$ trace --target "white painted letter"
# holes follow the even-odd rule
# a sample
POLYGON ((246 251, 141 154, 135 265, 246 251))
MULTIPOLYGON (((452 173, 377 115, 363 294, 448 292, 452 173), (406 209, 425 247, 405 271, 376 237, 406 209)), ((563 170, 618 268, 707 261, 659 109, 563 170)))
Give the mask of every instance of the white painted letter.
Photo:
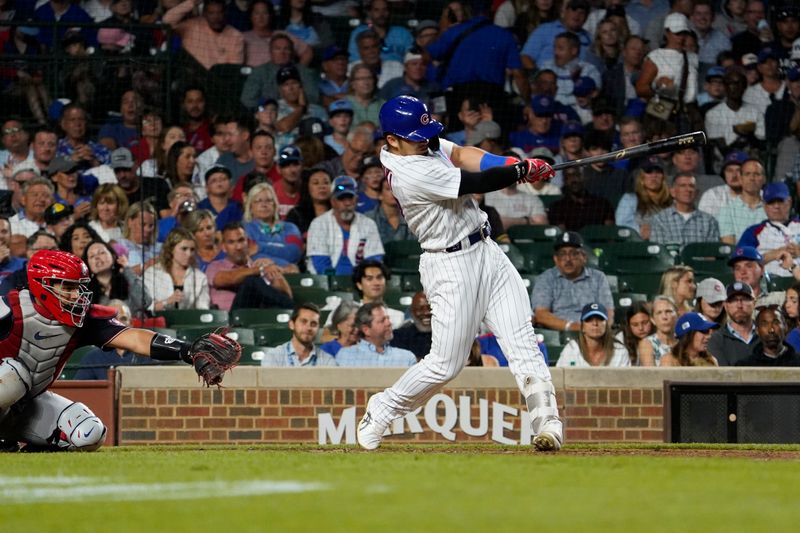
POLYGON ((451 430, 458 423, 458 416, 456 404, 450 397, 443 394, 436 394, 426 402, 424 415, 425 415, 426 424, 434 431, 444 436, 447 440, 454 441, 456 436, 451 430), (439 402, 443 402, 445 409, 445 414, 444 423, 440 425, 437 419, 436 409, 439 402))
POLYGON ((532 442, 533 433, 532 428, 530 417, 528 412, 524 408, 521 412, 520 423, 521 423, 520 434, 520 445, 530 445, 532 442))
POLYGON ((471 404, 469 396, 463 395, 459 397, 459 417, 460 427, 466 435, 473 436, 482 436, 486 434, 488 430, 488 401, 485 399, 479 399, 479 419, 477 428, 473 428, 471 424, 471 404))
POLYGON ((356 407, 351 407, 344 410, 338 426, 334 423, 331 413, 322 413, 318 415, 318 445, 326 445, 330 435, 330 444, 340 444, 343 436, 347 437, 346 438, 345 444, 356 444, 356 407))
POLYGON ((394 420, 391 425, 391 434, 396 435, 403 434, 405 430, 405 424, 407 424, 410 433, 422 433, 423 429, 417 418, 417 416, 423 408, 421 406, 415 410, 400 418, 394 420))
POLYGON ((504 430, 509 430, 513 429, 513 422, 506 422, 504 419, 504 415, 516 416, 518 414, 518 410, 516 409, 497 402, 493 402, 492 407, 492 440, 501 444, 512 445, 516 444, 514 441, 504 436, 504 430))

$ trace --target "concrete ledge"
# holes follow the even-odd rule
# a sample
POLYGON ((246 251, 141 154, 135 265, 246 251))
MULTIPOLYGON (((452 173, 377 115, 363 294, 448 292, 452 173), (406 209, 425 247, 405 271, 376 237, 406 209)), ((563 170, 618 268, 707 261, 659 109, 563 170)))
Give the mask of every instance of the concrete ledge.
MULTIPOLYGON (((749 382, 800 382, 800 368, 747 368, 725 367, 716 369, 698 368, 640 368, 620 369, 598 368, 585 369, 573 368, 550 368, 556 389, 573 388, 662 388, 664 381, 749 382)), ((237 368, 225 376, 224 384, 227 389, 258 388, 278 389, 293 388, 316 388, 333 387, 378 389, 390 386, 403 374, 404 369, 354 368, 322 368, 312 369, 290 368, 265 368, 244 366, 237 368)), ((125 389, 156 389, 201 388, 196 374, 190 367, 124 366, 118 367, 119 385, 125 389)), ((465 368, 454 381, 447 388, 516 388, 516 383, 508 368, 465 368)))

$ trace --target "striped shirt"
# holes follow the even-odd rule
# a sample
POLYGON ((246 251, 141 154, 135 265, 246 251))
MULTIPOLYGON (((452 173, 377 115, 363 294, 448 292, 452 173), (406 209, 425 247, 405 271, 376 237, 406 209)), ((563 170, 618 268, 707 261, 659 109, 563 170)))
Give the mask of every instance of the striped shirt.
POLYGON ((383 353, 378 352, 373 344, 363 339, 354 345, 340 349, 337 355, 336 361, 340 367, 409 367, 417 362, 416 356, 411 352, 407 350, 386 345, 383 353))
POLYGON ((719 231, 721 236, 733 236, 737 241, 747 228, 764 220, 765 215, 763 202, 759 201, 753 208, 749 206, 739 197, 721 208, 718 216, 719 226, 719 231))
POLYGON ((613 310, 614 303, 609 284, 605 274, 598 270, 586 267, 578 277, 571 280, 565 277, 557 267, 552 267, 541 274, 537 279, 531 294, 531 301, 532 309, 541 308, 547 309, 556 316, 562 319, 574 322, 579 322, 582 308, 588 303, 602 303, 609 311, 613 310))
MULTIPOLYGON (((794 219, 785 223, 766 220, 758 224, 748 227, 737 242, 737 246, 751 246, 758 249, 761 254, 795 243, 800 243, 800 219, 794 219)), ((765 264, 765 271, 771 275, 783 277, 791 277, 792 273, 781 266, 781 262, 776 259, 765 264)), ((795 264, 800 264, 800 258, 795 258, 795 264)))
POLYGON ((718 222, 714 217, 702 211, 696 210, 687 218, 677 211, 673 205, 652 216, 652 226, 650 240, 662 244, 678 244, 683 245, 694 242, 711 242, 720 240, 720 234, 718 222))

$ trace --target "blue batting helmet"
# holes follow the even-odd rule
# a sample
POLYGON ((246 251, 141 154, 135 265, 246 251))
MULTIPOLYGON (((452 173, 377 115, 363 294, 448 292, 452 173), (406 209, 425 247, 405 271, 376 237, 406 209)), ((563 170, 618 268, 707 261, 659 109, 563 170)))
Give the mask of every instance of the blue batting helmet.
POLYGON ((403 95, 392 98, 381 107, 379 114, 380 125, 384 135, 391 134, 413 142, 421 142, 438 135, 445 127, 440 123, 432 118, 425 103, 415 97, 403 95))

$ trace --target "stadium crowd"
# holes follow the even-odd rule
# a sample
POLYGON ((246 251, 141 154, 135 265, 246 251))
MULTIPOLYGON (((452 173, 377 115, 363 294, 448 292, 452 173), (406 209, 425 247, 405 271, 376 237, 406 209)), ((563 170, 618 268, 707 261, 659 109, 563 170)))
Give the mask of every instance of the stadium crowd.
MULTIPOLYGON (((413 268, 420 252, 386 183, 378 155, 384 143, 377 116, 383 102, 407 93, 425 101, 449 140, 497 154, 560 163, 697 130, 705 131, 709 143, 665 154, 565 169, 548 183, 518 185, 474 198, 489 217, 493 237, 517 262, 531 288, 531 313, 543 350, 558 366, 800 365, 800 221, 794 217, 800 185, 800 7, 788 0, 517 0, 430 2, 403 0, 183 0, 0 0, 0 170, 0 294, 25 285, 26 258, 39 249, 62 249, 82 257, 90 270, 94 302, 118 306, 121 315, 145 323, 174 310, 287 309, 288 340, 261 352, 261 364, 275 366, 411 366, 430 349, 431 311, 413 268), (176 63, 174 77, 140 59, 163 51, 176 63), (616 253, 627 243, 638 250, 641 262, 625 271, 616 253), (51 54, 66 66, 51 80, 45 67, 51 54), (226 83, 236 91, 212 95, 207 82, 226 83), (311 298, 306 280, 329 290, 311 298)), ((469 364, 493 366, 508 364, 491 331, 479 331, 469 364)), ((98 353, 104 364, 136 363, 136 355, 98 353)))

